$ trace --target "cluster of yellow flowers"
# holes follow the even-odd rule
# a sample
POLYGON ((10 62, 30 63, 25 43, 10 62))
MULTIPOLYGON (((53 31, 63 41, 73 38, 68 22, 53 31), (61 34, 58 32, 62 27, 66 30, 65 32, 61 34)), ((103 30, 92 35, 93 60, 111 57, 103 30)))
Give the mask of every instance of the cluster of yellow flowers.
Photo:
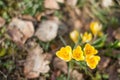
POLYGON ((87 43, 83 49, 83 51, 81 47, 81 46, 78 45, 75 49, 74 48, 72 52, 72 48, 69 46, 63 47, 58 51, 56 53, 57 56, 61 59, 65 61, 69 61, 73 59, 75 59, 77 61, 86 61, 87 65, 92 69, 96 68, 97 65, 100 60, 100 58, 101 57, 94 55, 98 53, 98 52, 94 47, 87 43))
MULTIPOLYGON (((90 25, 90 29, 92 33, 93 34, 86 32, 83 34, 81 34, 82 41, 83 43, 88 42, 90 42, 92 39, 92 34, 95 36, 102 36, 103 34, 102 30, 102 26, 99 22, 95 21, 96 22, 91 22, 90 25)), ((74 41, 72 42, 77 43, 79 39, 78 40, 79 36, 79 32, 76 30, 72 31, 70 34, 70 38, 74 41)))
POLYGON ((99 22, 95 21, 96 22, 91 22, 90 25, 90 29, 95 37, 96 36, 99 35, 97 36, 102 36, 103 34, 102 30, 102 26, 99 22))

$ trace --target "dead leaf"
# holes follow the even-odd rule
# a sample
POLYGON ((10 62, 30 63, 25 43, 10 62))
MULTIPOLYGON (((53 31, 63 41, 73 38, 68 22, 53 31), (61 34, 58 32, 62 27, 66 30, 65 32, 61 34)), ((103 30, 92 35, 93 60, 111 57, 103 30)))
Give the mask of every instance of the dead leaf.
POLYGON ((45 21, 44 21, 40 24, 39 25, 39 26, 35 34, 35 36, 37 36, 41 41, 48 42, 54 39, 57 35, 58 27, 58 25, 55 21, 49 20, 45 21))
POLYGON ((31 37, 34 33, 34 27, 32 23, 33 22, 21 20, 17 18, 13 18, 9 25, 7 29, 8 29, 8 35, 10 35, 10 38, 15 42, 19 44, 24 44, 27 39, 31 37))
POLYGON ((44 3, 44 7, 50 9, 60 9, 60 8, 57 2, 55 1, 57 0, 45 0, 44 3))
POLYGON ((64 3, 66 1, 62 0, 55 0, 60 3, 64 3))
POLYGON ((22 15, 22 19, 31 21, 35 21, 35 19, 30 15, 22 15))
POLYGON ((30 78, 35 78, 39 77, 39 74, 42 73, 43 73, 43 74, 48 72, 50 68, 49 69, 48 63, 49 65, 49 61, 45 60, 45 58, 42 53, 43 53, 43 51, 41 47, 37 44, 34 45, 34 42, 32 45, 30 44, 32 47, 28 49, 28 55, 26 59, 26 61, 24 65, 24 71, 25 77, 30 78))
POLYGON ((66 0, 66 3, 71 6, 74 7, 72 6, 76 6, 78 0, 66 0))
POLYGON ((49 53, 45 53, 43 54, 45 58, 45 60, 51 61, 53 56, 53 54, 49 53))
POLYGON ((113 32, 113 34, 115 38, 116 39, 120 40, 120 28, 119 28, 113 32))
POLYGON ((106 68, 110 62, 110 58, 106 57, 102 57, 98 66, 99 69, 102 70, 106 68))
POLYGON ((108 80, 120 80, 119 75, 118 76, 117 70, 119 66, 118 65, 117 67, 118 63, 115 63, 111 65, 107 70, 108 70, 109 78, 108 80))
POLYGON ((112 6, 113 4, 113 0, 102 0, 102 6, 106 8, 112 6))
POLYGON ((74 27, 77 31, 78 28, 78 30, 82 28, 83 26, 82 22, 79 22, 81 21, 77 19, 77 20, 74 21, 74 27))
POLYGON ((5 23, 5 18, 4 20, 1 16, 0 19, 0 27, 2 27, 5 23))
POLYGON ((53 62, 53 64, 54 68, 58 69, 65 73, 66 75, 68 71, 67 63, 64 61, 58 58, 55 58, 53 62))
POLYGON ((35 18, 38 20, 36 21, 40 21, 42 16, 45 14, 43 13, 37 13, 35 16, 35 18))
POLYGON ((83 74, 79 73, 77 70, 73 70, 71 73, 71 76, 72 80, 85 80, 83 78, 83 74))

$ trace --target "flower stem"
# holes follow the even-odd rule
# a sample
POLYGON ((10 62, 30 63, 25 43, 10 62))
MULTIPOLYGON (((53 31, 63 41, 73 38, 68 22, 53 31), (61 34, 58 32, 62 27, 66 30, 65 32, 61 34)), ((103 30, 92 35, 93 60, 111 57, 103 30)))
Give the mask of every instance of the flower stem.
POLYGON ((71 61, 69 61, 68 64, 68 73, 67 80, 70 80, 70 71, 71 65, 71 61))
POLYGON ((60 40, 61 40, 65 47, 67 45, 65 41, 62 36, 59 35, 60 40))

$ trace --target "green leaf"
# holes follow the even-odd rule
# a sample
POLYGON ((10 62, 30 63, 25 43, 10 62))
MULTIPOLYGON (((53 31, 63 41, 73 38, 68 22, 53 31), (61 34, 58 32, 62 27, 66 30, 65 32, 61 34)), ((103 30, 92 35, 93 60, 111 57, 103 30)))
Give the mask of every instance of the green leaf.
POLYGON ((67 80, 65 76, 66 75, 60 75, 59 78, 58 76, 56 80, 67 80))
POLYGON ((116 41, 110 44, 109 46, 112 48, 116 48, 120 47, 120 41, 116 40, 116 41))
POLYGON ((102 36, 101 38, 99 38, 92 43, 93 46, 94 44, 94 47, 98 48, 103 47, 106 40, 107 35, 102 36))
POLYGON ((107 80, 108 80, 109 76, 108 74, 103 74, 102 77, 107 80))
POLYGON ((5 48, 1 48, 0 51, 0 57, 4 56, 6 53, 6 49, 5 48))

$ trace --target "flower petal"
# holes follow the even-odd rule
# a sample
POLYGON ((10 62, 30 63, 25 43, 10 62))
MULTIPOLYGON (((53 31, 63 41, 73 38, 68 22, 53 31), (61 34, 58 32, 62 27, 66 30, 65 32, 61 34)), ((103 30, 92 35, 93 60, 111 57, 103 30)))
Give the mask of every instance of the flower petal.
POLYGON ((100 57, 98 56, 93 56, 89 57, 86 57, 86 61, 88 66, 92 69, 96 68, 96 65, 97 67, 99 60, 100 62, 100 57))
POLYGON ((70 35, 71 40, 75 43, 79 42, 78 41, 79 36, 79 32, 76 30, 75 30, 71 32, 70 35))
POLYGON ((95 46, 92 46, 88 43, 87 43, 84 48, 85 56, 90 56, 98 53, 98 51, 93 47, 95 46))
POLYGON ((84 60, 84 57, 83 52, 80 46, 77 46, 73 51, 72 58, 78 61, 83 60, 84 60))
POLYGON ((58 51, 56 53, 57 57, 58 57, 63 60, 66 61, 70 61, 72 58, 72 50, 70 46, 65 46, 67 47, 63 47, 58 51))

